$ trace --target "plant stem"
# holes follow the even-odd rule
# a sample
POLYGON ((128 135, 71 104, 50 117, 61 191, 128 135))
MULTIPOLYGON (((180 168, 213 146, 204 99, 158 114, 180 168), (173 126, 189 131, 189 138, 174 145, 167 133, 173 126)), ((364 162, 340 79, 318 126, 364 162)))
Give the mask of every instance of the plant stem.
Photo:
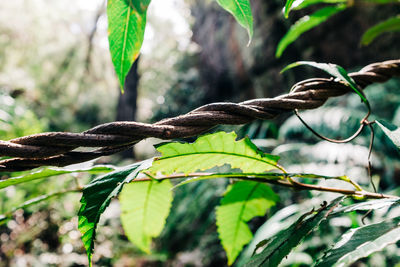
MULTIPOLYGON (((249 173, 224 173, 220 174, 210 173, 191 173, 189 174, 176 174, 165 176, 160 176, 154 177, 158 180, 171 179, 191 178, 195 177, 214 178, 234 178, 242 180, 252 181, 273 184, 281 186, 289 187, 293 189, 300 190, 311 190, 327 192, 337 193, 350 196, 368 198, 372 199, 393 198, 400 198, 392 195, 387 195, 378 193, 374 193, 363 190, 352 190, 339 188, 327 187, 318 185, 314 185, 301 183, 292 179, 289 181, 281 179, 276 179, 282 174, 270 175, 272 174, 249 173)), ((138 178, 132 181, 135 182, 151 181, 152 179, 147 177, 138 178)), ((357 189, 358 188, 362 189, 358 185, 357 189)))

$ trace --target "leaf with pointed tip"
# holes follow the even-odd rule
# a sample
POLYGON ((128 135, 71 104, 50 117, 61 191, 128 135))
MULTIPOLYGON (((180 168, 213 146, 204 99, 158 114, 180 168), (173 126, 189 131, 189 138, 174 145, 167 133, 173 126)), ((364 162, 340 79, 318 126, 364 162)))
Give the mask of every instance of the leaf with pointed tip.
POLYGON ((152 238, 159 236, 164 226, 169 213, 172 202, 172 183, 168 180, 161 181, 153 181, 139 182, 128 184, 122 190, 119 198, 121 205, 121 219, 124 230, 129 240, 144 252, 150 253, 150 247, 152 238))
POLYGON ((345 197, 339 197, 333 201, 328 205, 322 207, 316 212, 311 211, 303 215, 291 226, 287 229, 281 231, 272 238, 266 241, 260 241, 268 244, 262 252, 253 256, 245 266, 252 267, 258 266, 273 267, 278 266, 284 257, 288 255, 290 251, 298 245, 302 239, 306 236, 326 218, 332 211, 345 197))
POLYGON ((330 266, 341 267, 348 266, 359 259, 366 257, 373 253, 381 250, 387 246, 395 243, 400 240, 400 216, 392 219, 386 220, 379 223, 372 224, 352 229, 345 233, 335 245, 332 249, 328 249, 324 254, 324 256, 317 261, 316 267, 332 267, 330 266))
POLYGON ((280 157, 264 153, 259 150, 247 137, 243 139, 236 141, 237 135, 233 132, 229 133, 221 132, 204 135, 200 137, 193 143, 186 143, 172 142, 156 146, 156 149, 163 155, 154 161, 152 167, 148 170, 153 173, 161 172, 167 176, 175 172, 188 174, 200 170, 206 170, 217 166, 221 166, 225 164, 230 164, 232 168, 238 168, 245 172, 264 172, 273 169, 278 169, 277 162, 280 157))
POLYGON ((289 17, 289 13, 291 10, 291 8, 293 4, 296 1, 294 0, 287 0, 285 6, 284 10, 284 14, 285 18, 288 18, 289 17))
POLYGON ((221 205, 216 208, 216 222, 218 229, 219 237, 228 257, 228 264, 231 265, 239 254, 243 247, 245 245, 250 242, 253 236, 247 224, 253 217, 265 215, 266 211, 278 201, 279 197, 274 193, 270 187, 262 183, 247 181, 241 181, 229 186, 226 191, 224 196, 221 201, 221 205))
POLYGON ((399 15, 395 17, 392 17, 380 23, 379 23, 372 27, 367 30, 363 35, 361 40, 361 44, 364 45, 368 45, 381 34, 389 32, 400 31, 400 15, 399 15))
MULTIPOLYGON (((292 10, 298 10, 303 9, 309 6, 317 4, 336 4, 345 3, 348 1, 346 0, 294 0, 292 4, 291 3, 289 12, 292 10)), ((285 11, 286 13, 286 9, 285 7, 285 11)))
POLYGON ((346 5, 339 5, 337 6, 331 6, 323 8, 308 16, 305 16, 299 20, 294 24, 280 41, 277 47, 276 56, 278 59, 287 47, 292 43, 301 35, 305 32, 313 28, 326 21, 327 19, 345 9, 346 9, 346 5))
POLYGON ((91 265, 91 259, 94 247, 94 243, 96 232, 96 228, 102 213, 103 213, 110 203, 112 198, 116 197, 122 189, 125 183, 128 183, 137 177, 140 171, 144 170, 150 167, 152 163, 152 159, 150 159, 145 161, 139 162, 119 169, 103 176, 97 178, 84 187, 82 197, 80 202, 82 204, 78 213, 79 219, 78 224, 78 228, 82 235, 82 240, 88 256, 90 267, 91 265))
POLYGON ((17 177, 12 177, 5 180, 0 180, 0 189, 5 188, 12 185, 15 185, 39 179, 42 179, 54 176, 65 174, 79 173, 83 172, 91 174, 95 174, 106 173, 111 171, 115 169, 115 167, 107 165, 98 165, 93 167, 83 168, 76 168, 72 169, 68 167, 64 168, 54 168, 52 167, 36 169, 32 171, 19 173, 17 177))
POLYGON ((347 85, 354 91, 358 94, 361 99, 367 106, 370 110, 370 105, 367 99, 363 93, 359 90, 357 85, 353 79, 349 76, 346 70, 342 67, 338 65, 330 63, 320 63, 309 61, 299 61, 288 65, 280 72, 282 73, 289 69, 300 66, 305 65, 312 66, 312 67, 320 69, 324 71, 343 82, 347 85))
POLYGON ((399 150, 400 148, 400 128, 396 126, 383 121, 376 121, 376 123, 382 130, 385 134, 393 143, 399 150))
POLYGON ((247 30, 249 38, 249 44, 250 44, 253 34, 253 18, 250 4, 250 0, 217 0, 217 2, 220 6, 233 15, 238 23, 247 30))
POLYGON ((126 77, 134 62, 138 57, 143 42, 146 22, 147 9, 151 0, 108 0, 107 6, 108 28, 109 49, 114 67, 119 80, 122 93, 124 90, 124 86, 126 77))

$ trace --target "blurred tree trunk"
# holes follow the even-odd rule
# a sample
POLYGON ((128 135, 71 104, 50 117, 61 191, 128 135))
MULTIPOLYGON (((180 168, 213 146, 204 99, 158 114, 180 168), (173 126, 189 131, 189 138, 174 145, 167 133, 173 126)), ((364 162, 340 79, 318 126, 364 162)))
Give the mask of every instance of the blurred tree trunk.
MULTIPOLYGON (((130 70, 126 78, 126 80, 123 94, 120 92, 117 108, 117 116, 116 121, 135 121, 137 108, 137 91, 139 79, 138 70, 138 65, 139 59, 137 59, 130 70)), ((122 152, 119 154, 124 158, 134 158, 134 150, 130 149, 122 152)))

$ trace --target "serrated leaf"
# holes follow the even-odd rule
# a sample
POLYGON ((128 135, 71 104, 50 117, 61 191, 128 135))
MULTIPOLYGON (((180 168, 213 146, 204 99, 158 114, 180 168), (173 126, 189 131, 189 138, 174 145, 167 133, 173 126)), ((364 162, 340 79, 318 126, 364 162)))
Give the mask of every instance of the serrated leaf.
POLYGON ((253 18, 251 10, 250 1, 251 0, 217 0, 217 2, 220 6, 233 15, 238 23, 247 30, 249 38, 249 44, 250 44, 253 34, 253 18))
POLYGON ((169 213, 172 202, 172 183, 168 180, 164 180, 160 182, 156 181, 138 182, 129 184, 125 186, 120 195, 121 211, 121 219, 124 230, 129 240, 144 252, 150 253, 150 247, 152 238, 159 236, 164 226, 169 213))
POLYGON ((6 188, 6 187, 36 180, 64 174, 81 173, 83 172, 91 174, 95 174, 106 173, 111 171, 116 168, 112 166, 102 165, 95 166, 86 168, 73 168, 75 169, 67 168, 52 168, 52 167, 36 169, 32 171, 19 173, 17 177, 8 178, 8 179, 0 181, 0 189, 6 188))
POLYGON ((346 5, 339 5, 337 6, 331 6, 323 8, 317 11, 311 15, 303 17, 294 24, 280 41, 277 47, 276 56, 278 59, 287 47, 289 45, 295 41, 300 35, 309 30, 317 26, 325 21, 330 17, 336 14, 345 9, 346 9, 346 5))
POLYGON ((368 45, 381 34, 388 32, 400 31, 400 14, 399 16, 393 17, 390 18, 382 22, 377 24, 374 26, 370 28, 363 34, 361 42, 362 45, 368 45))
POLYGON ((393 143, 399 150, 400 148, 400 128, 396 126, 383 121, 376 121, 376 123, 382 130, 385 134, 393 143))
POLYGON ((253 217, 265 215, 266 211, 278 201, 279 197, 274 193, 270 187, 264 184, 250 181, 242 181, 229 186, 226 191, 224 196, 221 201, 221 205, 216 208, 216 222, 218 229, 219 237, 228 257, 228 264, 231 265, 239 254, 243 247, 245 245, 250 242, 253 236, 247 224, 253 217))
POLYGON ((94 243, 96 232, 96 228, 102 213, 103 213, 110 203, 112 198, 116 197, 122 189, 125 183, 128 183, 137 177, 140 171, 144 170, 150 167, 153 159, 150 159, 127 166, 105 175, 97 178, 84 187, 81 201, 81 206, 78 213, 79 219, 78 224, 78 228, 82 235, 82 240, 88 256, 90 267, 91 265, 91 259, 94 247, 94 243))
POLYGON ((268 244, 262 252, 253 256, 245 266, 252 267, 258 266, 273 267, 278 266, 282 259, 288 255, 291 250, 299 244, 302 239, 306 236, 326 218, 332 211, 345 197, 339 197, 333 201, 328 205, 322 207, 316 212, 310 212, 303 215, 291 226, 287 229, 281 231, 268 241, 261 241, 268 244))
POLYGON ((251 173, 264 172, 273 169, 277 169, 278 156, 267 154, 259 150, 247 137, 243 139, 236 141, 237 136, 234 132, 228 133, 222 132, 218 132, 213 134, 208 134, 200 137, 193 143, 185 143, 173 142, 159 145, 155 147, 162 154, 161 158, 155 160, 149 171, 155 173, 159 171, 167 175, 171 174, 175 172, 188 174, 200 170, 206 170, 217 166, 221 166, 225 164, 230 164, 232 168, 238 168, 245 172, 253 172, 251 173))
POLYGON ((378 223, 351 229, 343 235, 333 248, 326 251, 323 257, 317 261, 316 267, 329 267, 334 266, 339 267, 348 266, 359 259, 381 250, 388 245, 393 244, 400 240, 400 217, 398 217, 378 223))
POLYGON ((125 79, 135 60, 138 58, 144 37, 146 22, 147 9, 151 0, 108 0, 107 6, 108 26, 108 31, 109 47, 113 64, 121 86, 122 93, 124 90, 125 79))
POLYGON ((342 67, 338 65, 330 63, 320 63, 309 61, 299 61, 288 65, 280 72, 282 73, 289 69, 300 66, 305 65, 312 66, 312 67, 320 69, 326 72, 339 80, 343 82, 350 87, 354 91, 358 94, 362 101, 366 104, 369 109, 370 105, 364 94, 360 92, 357 85, 353 79, 349 76, 346 70, 342 67))

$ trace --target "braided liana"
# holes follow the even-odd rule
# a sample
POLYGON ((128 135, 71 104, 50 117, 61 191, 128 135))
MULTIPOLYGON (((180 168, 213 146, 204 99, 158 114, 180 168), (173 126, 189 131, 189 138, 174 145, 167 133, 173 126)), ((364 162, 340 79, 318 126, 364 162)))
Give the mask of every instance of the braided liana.
MULTIPOLYGON (((290 93, 271 98, 263 98, 250 100, 239 103, 213 103, 202 106, 184 115, 162 120, 153 124, 129 121, 108 123, 100 125, 81 133, 57 132, 51 132, 36 134, 5 141, 0 141, 0 157, 9 157, 0 161, 0 172, 22 171, 42 166, 56 166, 60 167, 83 162, 107 155, 113 154, 130 148, 139 141, 149 137, 153 137, 166 140, 170 139, 196 136, 218 125, 237 125, 249 123, 257 119, 267 120, 274 118, 280 114, 295 110, 314 109, 323 105, 328 98, 344 95, 352 90, 345 83, 331 78, 315 78, 302 81, 294 85, 290 93)), ((371 64, 356 72, 349 74, 361 89, 371 84, 384 82, 393 77, 400 76, 400 59, 371 64)))

